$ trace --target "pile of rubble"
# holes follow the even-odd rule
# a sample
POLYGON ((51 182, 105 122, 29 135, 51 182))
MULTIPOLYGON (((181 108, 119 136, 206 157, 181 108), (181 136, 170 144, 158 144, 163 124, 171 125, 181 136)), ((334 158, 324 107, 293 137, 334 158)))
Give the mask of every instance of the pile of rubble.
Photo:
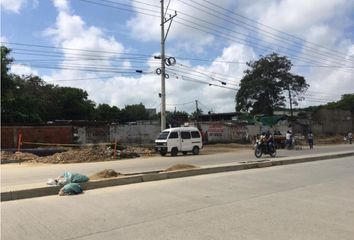
POLYGON ((38 159, 39 157, 36 155, 31 153, 19 152, 12 153, 10 152, 1 151, 1 162, 5 161, 5 160, 9 162, 13 161, 14 162, 30 161, 34 161, 38 159))
POLYGON ((135 158, 142 156, 150 155, 153 153, 149 150, 144 148, 140 148, 128 147, 124 149, 116 150, 116 154, 114 156, 114 151, 111 147, 103 146, 96 146, 92 147, 85 147, 77 149, 70 149, 67 151, 58 153, 48 156, 40 157, 34 154, 28 153, 19 152, 13 153, 5 152, 1 152, 1 160, 2 162, 6 160, 8 162, 14 161, 38 163, 50 163, 54 164, 71 163, 90 162, 105 161, 109 161, 115 159, 135 158))
POLYGON ((123 174, 117 172, 112 169, 106 169, 104 170, 103 170, 95 174, 90 176, 89 179, 91 180, 107 178, 112 178, 117 177, 123 174))

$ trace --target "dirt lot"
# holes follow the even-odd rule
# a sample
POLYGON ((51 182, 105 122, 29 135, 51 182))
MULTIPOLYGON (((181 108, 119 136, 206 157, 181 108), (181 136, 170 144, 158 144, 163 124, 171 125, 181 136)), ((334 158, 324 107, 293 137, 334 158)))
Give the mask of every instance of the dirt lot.
MULTIPOLYGON (((58 164, 73 163, 86 162, 109 161, 120 159, 143 157, 149 157, 158 156, 153 149, 138 147, 130 147, 120 148, 118 149, 114 158, 114 152, 111 146, 95 146, 93 147, 87 147, 75 149, 70 149, 65 152, 56 153, 50 156, 42 157, 29 153, 19 152, 13 153, 5 152, 1 152, 1 163, 4 159, 8 162, 14 162, 41 163, 58 164)), ((252 144, 243 144, 231 143, 229 144, 215 144, 205 145, 203 149, 200 153, 202 155, 207 155, 223 152, 242 151, 252 149, 252 144)), ((314 141, 316 145, 335 144, 339 144, 344 143, 342 135, 337 135, 330 137, 315 137, 314 141)), ((297 143, 300 145, 306 145, 306 140, 302 140, 297 143)))

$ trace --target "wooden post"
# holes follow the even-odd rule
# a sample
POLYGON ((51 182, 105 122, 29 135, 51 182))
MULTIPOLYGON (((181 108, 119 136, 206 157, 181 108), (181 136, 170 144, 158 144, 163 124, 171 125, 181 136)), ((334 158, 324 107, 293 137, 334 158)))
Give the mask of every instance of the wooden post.
POLYGON ((20 152, 20 150, 22 143, 22 133, 19 133, 18 136, 17 151, 20 152))
POLYGON ((117 150, 116 152, 117 145, 117 141, 115 141, 114 146, 114 159, 116 159, 116 154, 117 150))

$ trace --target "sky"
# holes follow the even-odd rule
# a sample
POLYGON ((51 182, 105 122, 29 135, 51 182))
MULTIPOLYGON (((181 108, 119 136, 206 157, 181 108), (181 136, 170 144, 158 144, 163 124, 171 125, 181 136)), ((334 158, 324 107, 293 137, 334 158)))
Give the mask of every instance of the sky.
MULTIPOLYGON (((165 22, 166 31, 171 23, 166 39, 166 56, 175 58, 176 64, 166 67, 166 109, 191 112, 195 110, 195 100, 204 112, 235 112, 235 96, 240 82, 247 67, 246 62, 257 60, 261 56, 274 52, 288 57, 293 64, 292 73, 304 76, 310 86, 307 92, 300 97, 299 107, 323 104, 339 100, 342 94, 354 93, 354 0, 221 0, 217 1, 207 0, 164 0, 166 19, 173 17, 172 21, 165 22)), ((160 68, 160 60, 153 57, 160 56, 160 17, 161 11, 159 0, 1 0, 1 43, 12 49, 11 56, 15 59, 10 72, 21 75, 38 74, 45 82, 53 84, 81 88, 87 91, 89 98, 97 104, 105 103, 122 108, 127 105, 143 103, 147 108, 155 108, 160 111, 161 76, 156 73, 156 69, 160 68)))

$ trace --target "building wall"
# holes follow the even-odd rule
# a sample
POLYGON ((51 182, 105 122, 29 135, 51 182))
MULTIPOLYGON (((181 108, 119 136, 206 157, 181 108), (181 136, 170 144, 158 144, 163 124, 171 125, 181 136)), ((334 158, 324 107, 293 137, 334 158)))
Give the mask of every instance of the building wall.
MULTIPOLYGON (((204 141, 210 143, 219 143, 234 142, 238 142, 246 140, 248 140, 248 133, 247 129, 244 125, 232 124, 226 124, 226 123, 222 121, 217 121, 219 122, 202 122, 197 124, 200 129, 202 130, 202 134, 204 135, 204 141)), ((194 124, 189 124, 192 125, 194 124)))
MULTIPOLYGON (((22 135, 22 142, 41 143, 59 143, 66 144, 73 143, 73 130, 72 126, 10 126, 8 127, 4 125, 1 129, 1 148, 17 148, 18 136, 20 132, 22 135)), ((35 144, 26 143, 21 147, 39 147, 35 144)))
POLYGON ((110 126, 110 140, 111 142, 118 141, 122 143, 135 144, 144 144, 153 143, 155 139, 156 139, 160 132, 160 125, 158 124, 142 124, 140 125, 120 125, 110 126))
POLYGON ((333 109, 322 109, 315 113, 314 113, 312 117, 313 123, 316 127, 315 129, 316 129, 320 130, 321 128, 316 126, 316 125, 320 125, 322 126, 322 132, 318 132, 316 133, 320 135, 333 134, 343 134, 352 131, 353 125, 352 116, 350 111, 341 110, 333 109))

